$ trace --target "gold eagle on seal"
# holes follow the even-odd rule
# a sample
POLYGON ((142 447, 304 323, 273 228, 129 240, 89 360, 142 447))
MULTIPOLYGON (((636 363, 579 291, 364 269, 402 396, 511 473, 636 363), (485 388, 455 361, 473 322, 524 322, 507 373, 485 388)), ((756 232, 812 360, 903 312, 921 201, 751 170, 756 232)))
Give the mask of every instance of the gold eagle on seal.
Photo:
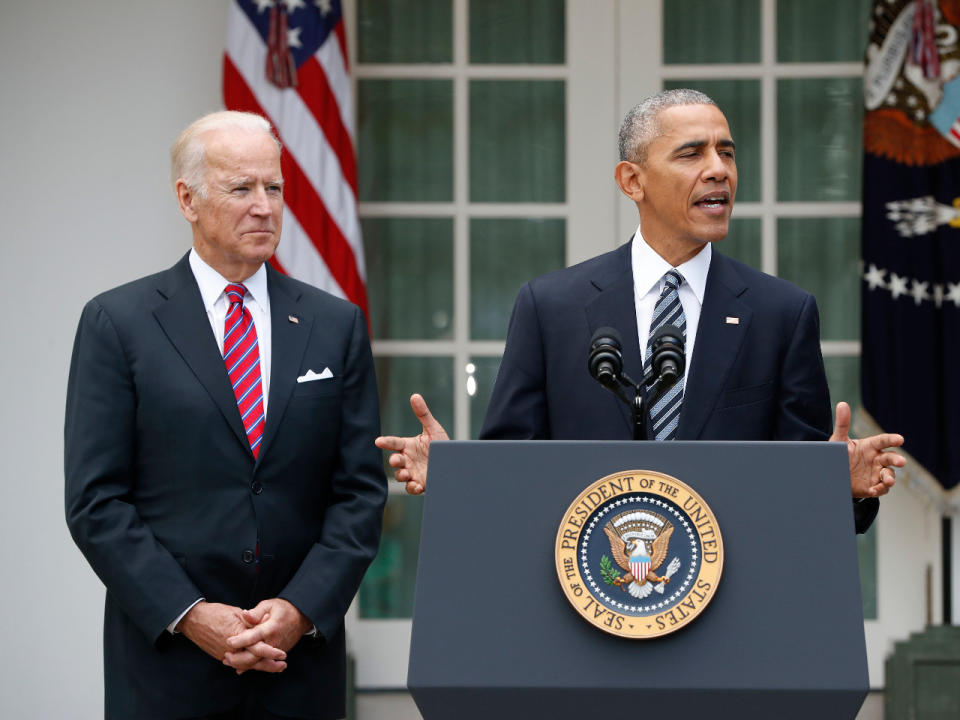
POLYGON ((630 510, 616 516, 603 527, 610 543, 611 553, 615 562, 627 574, 613 579, 612 583, 636 598, 646 598, 654 590, 662 594, 671 577, 680 567, 680 560, 674 556, 663 575, 656 574, 666 558, 674 526, 663 515, 647 510, 630 510))

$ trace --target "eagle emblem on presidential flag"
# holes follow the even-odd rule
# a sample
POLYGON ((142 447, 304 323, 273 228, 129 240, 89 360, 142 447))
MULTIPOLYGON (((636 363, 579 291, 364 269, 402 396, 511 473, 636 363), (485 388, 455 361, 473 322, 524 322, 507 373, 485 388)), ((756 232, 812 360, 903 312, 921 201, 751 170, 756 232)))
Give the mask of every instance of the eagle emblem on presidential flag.
POLYGON ((663 576, 656 573, 668 555, 669 542, 675 526, 663 516, 650 510, 622 512, 604 525, 604 530, 609 540, 611 553, 617 565, 627 573, 622 576, 608 570, 609 583, 629 592, 634 598, 645 598, 654 590, 663 594, 664 587, 680 566, 679 558, 675 558, 669 563, 663 576))
POLYGON ((895 429, 907 438, 904 449, 911 457, 908 477, 936 481, 930 488, 960 494, 960 445, 956 441, 960 418, 960 384, 951 381, 960 362, 960 232, 960 0, 875 0, 871 13, 864 79, 864 142, 861 277, 861 409, 857 422, 860 435, 895 429))

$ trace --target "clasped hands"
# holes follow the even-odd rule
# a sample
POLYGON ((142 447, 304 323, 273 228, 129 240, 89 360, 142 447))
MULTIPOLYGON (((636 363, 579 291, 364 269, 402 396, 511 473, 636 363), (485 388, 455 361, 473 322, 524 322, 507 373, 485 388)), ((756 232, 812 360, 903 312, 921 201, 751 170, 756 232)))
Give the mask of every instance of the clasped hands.
POLYGON ((261 601, 254 609, 247 610, 220 603, 198 602, 181 620, 177 629, 210 656, 235 669, 238 674, 251 670, 276 673, 285 670, 287 653, 314 625, 289 601, 278 598, 261 601))

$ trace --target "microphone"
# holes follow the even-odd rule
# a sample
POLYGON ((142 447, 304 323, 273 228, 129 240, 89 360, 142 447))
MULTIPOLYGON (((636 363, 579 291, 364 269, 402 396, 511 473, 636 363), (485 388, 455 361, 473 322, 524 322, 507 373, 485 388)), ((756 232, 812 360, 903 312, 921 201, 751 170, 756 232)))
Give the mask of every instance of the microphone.
POLYGON ((621 337, 616 329, 608 327, 601 327, 594 334, 591 340, 590 351, 588 359, 588 368, 591 375, 604 386, 614 391, 618 390, 623 366, 621 337))
POLYGON ((683 333, 678 328, 671 324, 663 324, 655 331, 651 341, 651 361, 653 376, 665 388, 673 384, 683 375, 685 368, 685 354, 683 333))

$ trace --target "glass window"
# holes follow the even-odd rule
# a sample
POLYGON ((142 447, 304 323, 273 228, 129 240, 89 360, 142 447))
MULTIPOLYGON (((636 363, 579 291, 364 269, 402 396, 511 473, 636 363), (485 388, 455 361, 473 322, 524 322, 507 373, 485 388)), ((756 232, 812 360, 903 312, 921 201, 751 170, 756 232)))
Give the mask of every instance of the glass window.
MULTIPOLYGON (((358 183, 372 333, 383 429, 393 435, 414 435, 421 430, 408 404, 411 393, 422 393, 438 421, 457 439, 478 435, 500 361, 498 354, 516 294, 522 282, 566 264, 566 214, 537 206, 504 213, 476 203, 566 203, 566 1, 558 0, 356 0, 357 61, 352 73, 356 76, 358 183)), ((364 579, 358 599, 360 618, 410 618, 423 499, 392 494, 387 505, 381 549, 364 579)))
POLYGON ((860 248, 859 243, 860 223, 858 218, 779 218, 778 223, 778 274, 807 290, 816 297, 820 313, 821 338, 825 340, 854 340, 860 337, 860 280, 858 267, 860 248))
POLYGON ((858 62, 862 60, 867 43, 867 34, 872 0, 778 0, 776 9, 777 25, 777 58, 779 62, 858 62))
POLYGON ((470 84, 470 200, 474 202, 565 202, 565 85, 563 80, 472 80, 470 84))
POLYGON ((760 82, 756 80, 671 80, 664 83, 664 89, 689 88, 703 92, 713 99, 726 116, 736 148, 736 160, 738 171, 738 186, 736 200, 741 201, 759 201, 761 196, 760 101, 760 82))
POLYGON ((357 0, 357 58, 360 63, 448 63, 453 61, 452 0, 357 0))
POLYGON ((877 525, 883 520, 878 517, 867 532, 856 536, 858 554, 860 583, 862 598, 863 615, 865 620, 876 620, 878 616, 877 587, 877 558, 876 541, 877 525))
POLYGON ((761 222, 760 218, 751 218, 739 219, 735 218, 731 220, 729 234, 725 239, 715 244, 715 248, 720 252, 758 269, 762 269, 761 222))
POLYGON ((755 63, 760 61, 761 41, 760 0, 664 0, 663 5, 663 40, 665 64, 723 63, 755 63))
POLYGON ((452 337, 453 319, 453 218, 368 218, 361 220, 366 264, 371 327, 374 339, 442 339, 452 337), (416 292, 411 292, 411 282, 416 278, 416 292))
POLYGON ((862 143, 862 80, 858 77, 792 78, 777 80, 777 160, 778 173, 777 198, 786 201, 860 201, 863 148, 862 143))
POLYGON ((470 397, 470 411, 471 439, 478 439, 489 403, 493 388, 501 361, 501 357, 473 356, 468 367, 468 393, 470 397), (471 384, 469 377, 474 378, 471 384))
POLYGON ((453 195, 453 81, 443 79, 431 80, 360 79, 358 83, 358 166, 360 199, 364 201, 452 201, 453 195))
POLYGON ((561 218, 473 218, 470 222, 470 296, 471 338, 476 339, 505 339, 511 311, 518 291, 525 282, 539 275, 565 267, 565 220, 561 218))
MULTIPOLYGON (((453 428, 453 362, 450 356, 420 357, 408 356, 402 357, 380 356, 375 358, 375 367, 378 384, 381 416, 381 427, 387 429, 391 435, 410 436, 420 433, 421 427, 409 406, 409 396, 414 393, 420 393, 425 397, 435 418, 446 428, 453 428)), ((392 476, 392 470, 387 474, 392 476)))
POLYGON ((856 356, 833 356, 824 358, 825 369, 830 390, 831 404, 834 409, 838 401, 845 401, 854 409, 860 406, 860 358, 856 356))
POLYGON ((565 58, 565 0, 473 0, 469 3, 470 63, 521 64, 543 63, 562 64, 565 58))
POLYGON ((359 616, 364 619, 409 618, 412 614, 423 507, 423 499, 415 496, 394 494, 389 496, 385 510, 381 541, 378 553, 368 569, 360 587, 358 601, 359 616))

